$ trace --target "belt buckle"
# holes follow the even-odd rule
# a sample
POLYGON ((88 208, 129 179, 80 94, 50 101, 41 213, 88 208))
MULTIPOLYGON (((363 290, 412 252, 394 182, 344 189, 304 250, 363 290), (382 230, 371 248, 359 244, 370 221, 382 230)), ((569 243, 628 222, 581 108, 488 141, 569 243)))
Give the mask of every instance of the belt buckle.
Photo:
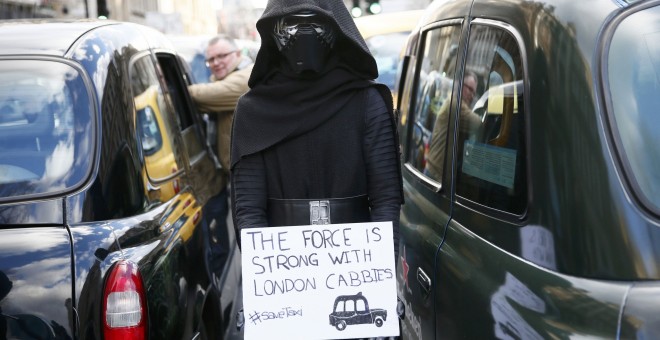
POLYGON ((320 225, 331 224, 330 215, 330 204, 328 200, 322 200, 318 201, 309 201, 310 207, 310 225, 320 225))

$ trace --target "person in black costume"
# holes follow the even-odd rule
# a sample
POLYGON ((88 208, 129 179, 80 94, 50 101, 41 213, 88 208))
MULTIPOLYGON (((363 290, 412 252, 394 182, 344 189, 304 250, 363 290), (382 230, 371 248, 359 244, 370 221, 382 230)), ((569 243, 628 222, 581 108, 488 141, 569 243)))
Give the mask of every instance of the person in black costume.
POLYGON ((231 148, 231 194, 234 223, 236 228, 384 221, 393 221, 394 251, 398 255, 398 227, 400 207, 403 201, 398 142, 390 89, 373 81, 378 75, 375 61, 342 0, 270 0, 257 25, 262 41, 248 84, 251 88, 239 101, 235 112, 231 148))

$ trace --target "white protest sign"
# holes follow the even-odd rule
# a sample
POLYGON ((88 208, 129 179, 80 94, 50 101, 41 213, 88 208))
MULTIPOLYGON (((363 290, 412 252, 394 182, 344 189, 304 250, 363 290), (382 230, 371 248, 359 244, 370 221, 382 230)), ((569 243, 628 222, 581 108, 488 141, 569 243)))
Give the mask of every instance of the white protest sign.
POLYGON ((262 228, 246 228, 241 230, 243 297, 245 324, 245 339, 340 339, 399 335, 398 316, 396 312, 396 285, 392 222, 360 223, 262 228))

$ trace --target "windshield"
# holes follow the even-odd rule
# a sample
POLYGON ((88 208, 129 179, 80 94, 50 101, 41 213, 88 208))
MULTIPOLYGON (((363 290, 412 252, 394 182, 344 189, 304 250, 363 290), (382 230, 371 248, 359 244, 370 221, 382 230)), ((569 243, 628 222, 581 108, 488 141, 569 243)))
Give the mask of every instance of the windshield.
POLYGON ((39 60, 0 60, 0 113, 0 201, 11 200, 29 195, 50 194, 67 190, 83 181, 90 167, 93 149, 90 99, 87 90, 79 72, 70 66, 59 62, 39 60))

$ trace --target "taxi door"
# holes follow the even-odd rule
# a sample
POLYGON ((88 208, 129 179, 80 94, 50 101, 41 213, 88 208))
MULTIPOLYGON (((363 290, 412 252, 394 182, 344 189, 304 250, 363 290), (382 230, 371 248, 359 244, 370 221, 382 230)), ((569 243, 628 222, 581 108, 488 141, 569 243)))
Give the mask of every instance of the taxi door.
POLYGON ((400 135, 403 158, 403 177, 405 201, 401 211, 399 255, 397 272, 398 294, 405 307, 405 317, 401 324, 402 339, 436 339, 437 327, 442 327, 436 315, 437 283, 441 278, 436 275, 436 256, 445 239, 446 227, 450 220, 452 206, 450 184, 451 174, 443 171, 450 168, 451 145, 450 110, 455 107, 458 72, 461 65, 465 17, 469 8, 470 1, 461 1, 453 4, 434 4, 428 9, 429 13, 443 12, 441 19, 421 26, 421 31, 414 33, 409 40, 399 84, 400 135))

